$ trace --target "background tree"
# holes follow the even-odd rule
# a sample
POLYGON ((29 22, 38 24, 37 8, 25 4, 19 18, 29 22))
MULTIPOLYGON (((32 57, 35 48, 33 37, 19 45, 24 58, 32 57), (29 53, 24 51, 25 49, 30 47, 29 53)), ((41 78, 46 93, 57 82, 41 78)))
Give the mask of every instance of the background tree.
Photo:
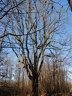
POLYGON ((72 12, 72 0, 68 0, 68 3, 71 9, 72 12))
POLYGON ((41 93, 42 91, 49 96, 53 96, 55 93, 55 96, 62 96, 62 94, 66 93, 66 94, 70 92, 71 88, 69 81, 67 81, 68 77, 67 76, 67 72, 64 67, 63 64, 63 62, 57 62, 54 60, 48 61, 47 59, 47 62, 43 65, 42 69, 43 67, 43 69, 39 78, 40 78, 39 81, 41 85, 40 89, 41 87, 41 93))

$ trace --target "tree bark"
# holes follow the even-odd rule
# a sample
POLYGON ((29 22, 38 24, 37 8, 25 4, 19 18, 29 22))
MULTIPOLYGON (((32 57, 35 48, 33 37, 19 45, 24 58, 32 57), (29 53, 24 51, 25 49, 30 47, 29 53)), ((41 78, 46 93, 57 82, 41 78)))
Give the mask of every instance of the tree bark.
POLYGON ((32 96, 38 96, 38 74, 34 74, 33 76, 32 83, 32 96))

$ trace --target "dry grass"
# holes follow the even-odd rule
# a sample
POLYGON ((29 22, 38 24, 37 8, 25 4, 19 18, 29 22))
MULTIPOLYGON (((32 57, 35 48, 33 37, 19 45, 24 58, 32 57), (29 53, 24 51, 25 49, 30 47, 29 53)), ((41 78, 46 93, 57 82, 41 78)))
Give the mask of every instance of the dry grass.
MULTIPOLYGON (((60 93, 58 94, 54 94, 51 96, 72 96, 72 93, 60 93)), ((38 96, 49 96, 44 93, 38 96)))

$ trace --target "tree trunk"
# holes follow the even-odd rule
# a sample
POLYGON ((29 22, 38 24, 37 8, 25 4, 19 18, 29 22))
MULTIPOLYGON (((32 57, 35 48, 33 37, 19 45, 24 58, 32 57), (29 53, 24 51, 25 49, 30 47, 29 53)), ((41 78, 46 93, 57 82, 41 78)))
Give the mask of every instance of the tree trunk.
POLYGON ((32 96, 38 96, 38 74, 34 74, 32 81, 32 96))

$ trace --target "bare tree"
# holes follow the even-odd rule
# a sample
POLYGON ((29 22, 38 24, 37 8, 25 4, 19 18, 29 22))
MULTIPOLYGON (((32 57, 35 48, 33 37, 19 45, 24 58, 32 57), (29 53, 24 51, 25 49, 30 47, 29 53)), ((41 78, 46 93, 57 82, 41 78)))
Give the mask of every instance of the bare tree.
POLYGON ((55 50, 58 50, 60 53, 60 51, 62 48, 62 46, 66 44, 66 41, 61 40, 59 40, 63 38, 59 37, 62 35, 60 34, 64 34, 62 31, 62 26, 64 23, 63 19, 64 14, 63 12, 63 8, 59 6, 59 8, 55 10, 53 6, 54 3, 50 0, 45 0, 47 1, 41 0, 36 1, 34 0, 28 0, 24 3, 26 4, 24 7, 22 3, 19 7, 17 7, 12 9, 12 13, 8 16, 7 15, 6 21, 8 21, 8 22, 5 27, 5 31, 4 36, 1 36, 0 38, 6 37, 3 40, 5 44, 4 47, 11 48, 12 48, 13 51, 18 58, 19 60, 19 62, 23 63, 25 68, 26 68, 27 74, 29 78, 32 82, 32 96, 38 96, 38 78, 40 74, 41 70, 45 57, 46 56, 55 58, 55 50), (20 14, 15 14, 19 12, 20 14), (24 9, 25 7, 25 11, 24 9))
POLYGON ((1 19, 7 15, 8 15, 10 11, 11 14, 11 10, 15 8, 16 7, 20 6, 20 4, 21 4, 25 1, 23 0, 18 0, 20 1, 14 0, 0 0, 0 19, 1 19))
POLYGON ((45 94, 48 94, 45 96, 53 96, 55 93, 56 95, 55 96, 59 96, 60 93, 61 95, 65 93, 69 93, 71 88, 70 83, 69 85, 69 81, 67 81, 68 77, 67 73, 67 69, 66 71, 63 65, 64 62, 56 62, 55 58, 53 61, 53 59, 50 61, 47 60, 45 64, 43 65, 41 74, 39 78, 39 80, 41 87, 40 87, 42 92, 43 90, 45 94))
MULTIPOLYGON (((11 14, 13 9, 17 8, 23 4, 24 4, 25 7, 25 2, 28 2, 28 0, 27 1, 25 0, 0 0, 0 20, 7 16, 8 15, 10 15, 11 14)), ((72 4, 71 0, 68 0, 68 3, 68 4, 66 4, 64 5, 58 0, 57 1, 53 0, 49 0, 52 2, 57 5, 61 6, 62 7, 69 6, 67 5, 70 4, 69 5, 72 10, 72 8, 71 4, 72 6, 71 2, 72 4)), ((47 0, 42 1, 44 0, 42 0, 38 0, 43 4, 47 2, 47 0)), ((54 7, 55 11, 56 9, 52 3, 52 8, 51 6, 52 10, 54 7)), ((20 12, 16 13, 18 12, 15 13, 20 14, 22 13, 20 12)), ((25 11, 25 8, 24 9, 25 11)), ((67 8, 66 9, 67 11, 67 8)))

